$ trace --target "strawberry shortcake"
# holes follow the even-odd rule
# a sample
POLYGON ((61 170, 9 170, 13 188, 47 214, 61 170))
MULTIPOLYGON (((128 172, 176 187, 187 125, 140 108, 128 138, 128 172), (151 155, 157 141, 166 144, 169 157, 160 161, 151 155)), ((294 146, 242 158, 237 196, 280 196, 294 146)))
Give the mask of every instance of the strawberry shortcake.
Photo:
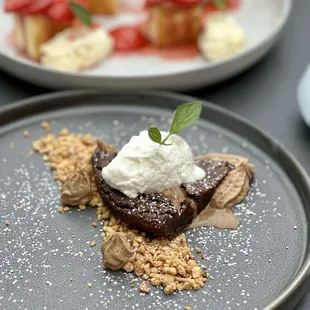
MULTIPOLYGON (((58 33, 71 26, 72 22, 75 18, 69 6, 69 1, 65 0, 7 0, 5 4, 5 11, 8 12, 13 13, 14 17, 13 35, 14 43, 17 49, 25 53, 27 57, 38 61, 40 57, 40 46, 44 43, 48 41, 58 33)), ((87 2, 83 0, 74 0, 74 2, 86 7, 87 6, 87 2)))

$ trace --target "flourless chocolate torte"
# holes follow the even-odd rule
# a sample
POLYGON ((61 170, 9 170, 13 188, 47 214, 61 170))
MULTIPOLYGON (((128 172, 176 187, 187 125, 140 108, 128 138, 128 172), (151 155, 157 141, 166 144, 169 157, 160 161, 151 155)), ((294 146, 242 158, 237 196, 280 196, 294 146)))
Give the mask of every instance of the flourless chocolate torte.
POLYGON ((102 176, 102 169, 106 166, 116 157, 117 153, 98 151, 93 154, 92 159, 93 171, 98 189, 105 205, 109 207, 112 213, 132 228, 141 229, 159 236, 165 237, 178 234, 185 230, 191 223, 196 216, 208 205, 216 189, 229 171, 233 169, 232 165, 224 161, 200 160, 196 161, 196 165, 202 168, 206 173, 205 177, 199 181, 183 185, 179 188, 166 190, 160 193, 146 194, 141 194, 135 198, 130 198, 119 191, 109 186, 102 176))

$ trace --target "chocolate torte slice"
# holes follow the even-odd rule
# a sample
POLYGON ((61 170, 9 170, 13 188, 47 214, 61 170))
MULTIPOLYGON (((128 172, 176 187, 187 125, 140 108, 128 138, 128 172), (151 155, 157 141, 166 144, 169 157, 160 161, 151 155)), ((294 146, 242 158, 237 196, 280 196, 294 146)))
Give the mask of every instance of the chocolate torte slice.
POLYGON ((197 160, 195 164, 205 170, 206 175, 202 180, 192 183, 185 184, 178 188, 166 190, 160 193, 146 194, 141 194, 135 198, 130 198, 119 191, 110 187, 102 176, 102 169, 106 166, 116 157, 117 153, 97 151, 92 156, 93 171, 98 189, 104 203, 114 215, 127 224, 131 228, 139 229, 164 237, 172 236, 183 232, 192 222, 195 217, 208 205, 216 189, 225 177, 229 171, 233 169, 232 165, 225 161, 203 160, 197 160))

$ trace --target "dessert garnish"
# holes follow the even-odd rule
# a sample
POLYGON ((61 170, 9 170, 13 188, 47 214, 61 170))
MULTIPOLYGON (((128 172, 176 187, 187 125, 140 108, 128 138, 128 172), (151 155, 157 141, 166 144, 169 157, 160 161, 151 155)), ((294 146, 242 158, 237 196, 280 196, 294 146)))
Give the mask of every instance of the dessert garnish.
POLYGON ((103 28, 95 28, 93 29, 87 26, 83 26, 83 27, 69 28, 57 34, 49 41, 41 45, 40 50, 41 55, 40 60, 43 65, 57 69, 77 72, 88 68, 97 64, 107 57, 112 52, 114 43, 113 39, 109 35, 103 28))
POLYGON ((230 16, 222 13, 218 13, 211 16, 206 20, 204 29, 199 39, 199 46, 202 53, 208 60, 212 61, 216 61, 225 59, 233 56, 240 52, 244 48, 246 41, 246 36, 244 31, 237 21, 230 16))
MULTIPOLYGON (((110 187, 119 191, 130 198, 136 198, 139 194, 158 193, 166 189, 178 187, 184 183, 194 182, 200 180, 205 177, 206 173, 202 168, 194 164, 192 152, 184 139, 176 135, 182 130, 190 126, 198 119, 201 112, 202 104, 198 102, 181 105, 176 111, 169 132, 169 133, 161 133, 156 127, 149 128, 149 132, 145 131, 140 132, 139 136, 135 136, 113 157, 109 157, 110 161, 103 166, 101 166, 103 179, 110 187), (162 134, 166 137, 162 140, 162 134)), ((99 160, 96 167, 98 168, 103 163, 99 160)))
POLYGON ((222 10, 226 10, 227 8, 227 0, 212 0, 212 3, 218 7, 218 8, 222 10))
POLYGON ((140 29, 135 26, 122 26, 124 27, 119 27, 110 31, 110 36, 113 37, 115 44, 115 50, 124 52, 125 51, 134 51, 144 47, 149 44, 149 42, 145 36, 141 29, 140 29))
POLYGON ((68 178, 62 186, 61 191, 61 201, 63 205, 75 206, 87 204, 93 197, 93 193, 91 187, 91 182, 89 174, 83 171, 82 171, 73 176, 68 178))
POLYGON ((136 255, 135 251, 131 245, 125 234, 120 232, 113 232, 102 244, 102 251, 104 262, 104 267, 113 270, 119 270, 123 267, 129 262, 132 263, 134 260, 136 255))
POLYGON ((192 102, 190 103, 186 103, 182 105, 178 106, 175 112, 169 132, 166 137, 162 140, 161 132, 158 128, 154 127, 149 128, 148 133, 151 140, 162 145, 171 145, 165 143, 171 135, 179 133, 186 128, 191 126, 199 119, 202 109, 202 102, 192 102))
POLYGON ((85 25, 87 26, 91 26, 92 24, 92 16, 85 8, 85 7, 77 3, 71 1, 67 3, 69 4, 68 5, 75 16, 77 18, 85 25))

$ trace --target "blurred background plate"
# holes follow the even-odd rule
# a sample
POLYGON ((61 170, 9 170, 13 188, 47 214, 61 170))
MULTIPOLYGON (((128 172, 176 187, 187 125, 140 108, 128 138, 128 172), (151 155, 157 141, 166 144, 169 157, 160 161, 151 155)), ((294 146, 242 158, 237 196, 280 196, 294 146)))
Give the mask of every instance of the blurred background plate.
MULTIPOLYGON (((0 16, 0 67, 10 73, 20 78, 37 85, 50 88, 98 88, 107 90, 118 89, 136 89, 138 84, 139 89, 153 88, 154 89, 187 90, 213 84, 233 76, 250 67, 265 55, 277 40, 288 18, 292 4, 292 0, 242 0, 240 8, 231 13, 245 29, 248 39, 248 43, 246 49, 236 56, 220 62, 211 63, 199 56, 194 59, 178 61, 163 60, 156 56, 113 57, 92 70, 81 73, 70 73, 48 69, 36 63, 17 55, 9 41, 10 32, 12 28, 12 16, 1 11, 0 16)), ((0 0, 0 6, 4 7, 4 0, 0 0)), ((132 23, 129 18, 126 23, 132 23)))

